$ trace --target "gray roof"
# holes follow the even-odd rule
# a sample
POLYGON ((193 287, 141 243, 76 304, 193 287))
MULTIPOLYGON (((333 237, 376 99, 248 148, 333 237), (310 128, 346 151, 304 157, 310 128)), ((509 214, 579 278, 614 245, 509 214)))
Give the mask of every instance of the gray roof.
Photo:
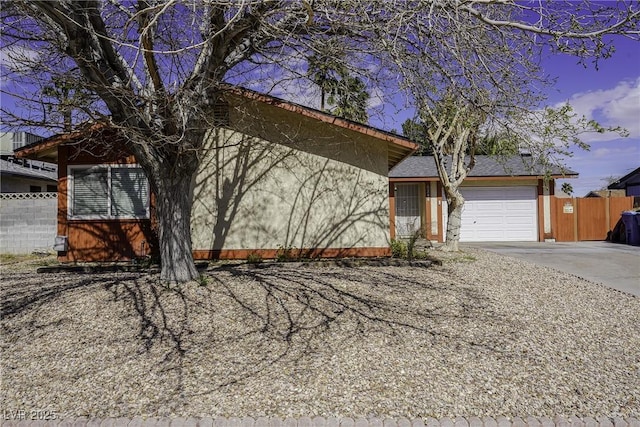
POLYGON ((26 166, 2 159, 0 159, 0 171, 2 175, 10 175, 26 177, 56 182, 58 178, 58 174, 55 165, 39 162, 26 161, 31 167, 26 166))
POLYGON ((630 173, 610 184, 607 188, 610 189, 625 189, 629 186, 634 186, 640 184, 640 167, 630 173))
MULTIPOLYGON (((545 167, 539 163, 537 163, 533 157, 526 155, 520 155, 505 157, 501 157, 482 155, 477 155, 475 165, 468 176, 471 177, 498 177, 521 176, 545 176, 545 167)), ((413 156, 407 158, 392 169, 389 173, 389 178, 437 178, 438 174, 433 156, 413 156)), ((566 169, 562 170, 559 166, 550 166, 548 172, 554 176, 577 176, 579 173, 566 169)), ((449 156, 447 163, 449 166, 451 160, 449 156)))

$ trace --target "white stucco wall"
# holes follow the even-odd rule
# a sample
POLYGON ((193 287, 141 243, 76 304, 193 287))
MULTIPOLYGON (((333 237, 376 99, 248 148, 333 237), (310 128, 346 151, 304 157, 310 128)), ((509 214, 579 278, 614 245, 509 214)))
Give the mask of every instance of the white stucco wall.
POLYGON ((234 127, 244 132, 227 130, 211 133, 197 180, 192 218, 193 250, 231 249, 338 248, 389 247, 389 233, 387 151, 385 143, 352 131, 342 129, 266 105, 243 106, 241 112, 233 111, 231 117, 234 127))

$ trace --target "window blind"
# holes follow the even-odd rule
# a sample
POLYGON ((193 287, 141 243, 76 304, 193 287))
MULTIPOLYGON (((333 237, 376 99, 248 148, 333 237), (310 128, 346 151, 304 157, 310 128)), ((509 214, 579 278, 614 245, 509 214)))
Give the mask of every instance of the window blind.
POLYGON ((78 218, 131 218, 148 217, 149 191, 148 182, 142 169, 138 167, 94 166, 93 167, 77 168, 72 168, 73 190, 71 196, 71 216, 78 218))
POLYGON ((77 216, 108 215, 108 180, 107 169, 85 168, 87 169, 75 169, 73 172, 73 200, 72 215, 77 216))
POLYGON ((112 210, 111 215, 116 217, 127 216, 131 216, 138 217, 147 215, 147 206, 149 197, 147 180, 141 168, 121 168, 111 167, 111 186, 112 210))

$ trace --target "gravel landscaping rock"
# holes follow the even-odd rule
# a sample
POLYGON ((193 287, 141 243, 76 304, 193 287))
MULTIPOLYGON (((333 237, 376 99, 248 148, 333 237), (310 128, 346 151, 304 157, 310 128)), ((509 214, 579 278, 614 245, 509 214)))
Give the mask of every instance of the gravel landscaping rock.
POLYGON ((445 262, 426 268, 394 266, 328 267, 282 266, 275 268, 252 268, 241 265, 207 271, 205 283, 191 283, 170 289, 158 282, 157 274, 118 272, 100 274, 38 273, 3 267, 0 360, 2 380, 0 403, 4 410, 50 410, 65 418, 142 417, 283 417, 418 418, 509 417, 640 417, 640 299, 562 273, 480 250, 470 250, 462 254, 438 254, 445 262))

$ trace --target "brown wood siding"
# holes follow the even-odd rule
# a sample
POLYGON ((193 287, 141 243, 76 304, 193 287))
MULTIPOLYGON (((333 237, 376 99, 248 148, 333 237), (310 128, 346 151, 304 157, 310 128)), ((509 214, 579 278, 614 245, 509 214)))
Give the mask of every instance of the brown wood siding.
POLYGON ((554 228, 554 236, 556 240, 561 242, 580 241, 601 241, 606 240, 609 231, 613 230, 620 217, 621 212, 632 209, 633 203, 633 197, 615 197, 611 198, 555 198, 552 213, 555 217, 554 228))
MULTIPOLYGON (((72 146, 62 146, 58 147, 58 172, 59 176, 58 189, 58 235, 68 237, 68 252, 59 252, 58 259, 62 262, 91 261, 124 261, 155 254, 157 249, 157 239, 150 219, 116 220, 76 220, 68 218, 68 165, 132 164, 136 163, 135 158, 121 148, 107 152, 98 156, 94 156, 84 150, 80 150, 72 146)), ((155 198, 151 195, 151 212, 155 203, 155 198)))
MULTIPOLYGON (((68 147, 60 146, 58 149, 58 156, 59 160, 58 165, 58 202, 57 225, 57 236, 67 236, 67 197, 68 193, 67 170, 67 159, 68 147)), ((66 260, 67 253, 59 252, 59 260, 62 261, 66 260)))
POLYGON ((570 198, 555 198, 555 218, 554 225, 555 223, 554 237, 557 241, 566 242, 571 241, 575 241, 574 228, 574 222, 577 214, 574 199, 570 198), (572 208, 574 212, 569 212, 572 208))
POLYGON ((613 230, 616 225, 621 218, 621 212, 633 209, 634 197, 631 196, 627 197, 614 197, 608 199, 610 203, 609 210, 609 230, 613 230))
POLYGON ((579 213, 577 217, 578 227, 578 241, 599 241, 606 240, 606 234, 608 230, 606 200, 602 198, 577 198, 577 209, 579 213))
POLYGON ((69 247, 65 261, 69 262, 78 261, 124 261, 143 257, 151 254, 151 248, 149 242, 153 241, 154 237, 149 220, 129 220, 91 221, 71 220, 68 225, 67 232, 69 247))

